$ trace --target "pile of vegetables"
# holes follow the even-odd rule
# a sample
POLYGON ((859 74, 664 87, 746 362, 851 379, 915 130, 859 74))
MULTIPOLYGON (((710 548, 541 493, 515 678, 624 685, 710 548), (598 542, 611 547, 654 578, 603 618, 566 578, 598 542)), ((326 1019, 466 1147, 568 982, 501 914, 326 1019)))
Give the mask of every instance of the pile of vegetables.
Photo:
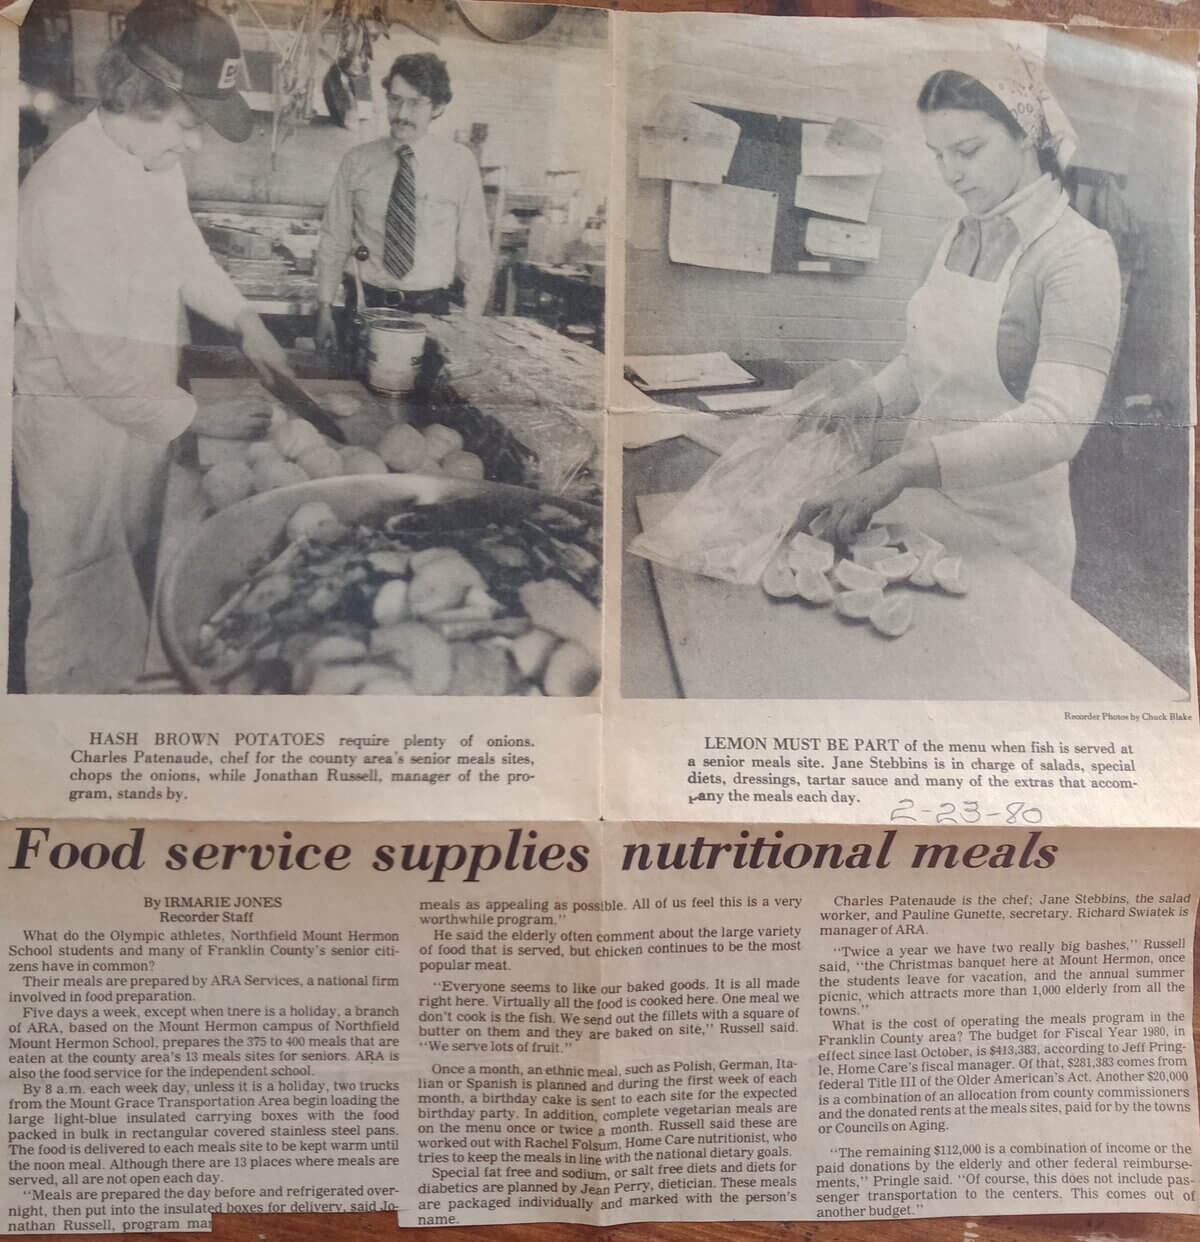
POLYGON ((485 463, 478 455, 464 450, 461 433, 440 423, 431 423, 420 431, 403 423, 388 429, 373 450, 358 445, 334 446, 306 420, 289 417, 276 407, 268 437, 249 443, 241 456, 216 463, 206 472, 202 486, 211 510, 218 511, 255 494, 313 479, 359 474, 386 474, 391 471, 433 473, 474 480, 485 478, 485 463))
POLYGON ((601 562, 599 529, 591 521, 547 502, 527 513, 500 520, 488 499, 467 498, 380 514, 355 523, 342 522, 324 500, 300 504, 287 523, 283 546, 239 587, 200 629, 195 660, 226 693, 392 694, 397 695, 587 695, 599 683, 601 562))

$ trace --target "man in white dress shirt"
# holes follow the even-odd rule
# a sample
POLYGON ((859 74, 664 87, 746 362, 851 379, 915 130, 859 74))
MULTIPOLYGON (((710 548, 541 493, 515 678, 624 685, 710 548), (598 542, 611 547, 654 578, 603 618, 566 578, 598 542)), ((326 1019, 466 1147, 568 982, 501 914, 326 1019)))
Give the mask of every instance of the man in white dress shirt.
POLYGON ((318 307, 315 337, 326 349, 337 340, 332 308, 351 258, 356 253, 367 306, 388 306, 414 313, 445 314, 450 308, 450 287, 460 279, 465 310, 470 315, 482 315, 490 287, 492 260, 480 175, 472 151, 429 131, 452 97, 445 62, 431 53, 398 56, 384 80, 390 134, 350 150, 342 159, 333 184, 317 248, 318 307))
POLYGON ((231 25, 193 0, 147 0, 129 14, 123 37, 106 52, 98 68, 99 107, 62 136, 30 171, 20 191, 18 218, 13 453, 18 496, 27 520, 31 581, 25 660, 26 689, 38 693, 98 693, 126 688, 142 671, 150 625, 140 559, 155 535, 171 441, 187 428, 244 439, 263 434, 270 420, 266 401, 225 400, 199 406, 178 384, 179 351, 186 338, 186 307, 237 333, 243 350, 259 369, 288 369, 285 354, 210 254, 190 213, 180 156, 199 147, 206 124, 231 141, 244 141, 251 133, 251 114, 234 86, 242 52, 231 25))

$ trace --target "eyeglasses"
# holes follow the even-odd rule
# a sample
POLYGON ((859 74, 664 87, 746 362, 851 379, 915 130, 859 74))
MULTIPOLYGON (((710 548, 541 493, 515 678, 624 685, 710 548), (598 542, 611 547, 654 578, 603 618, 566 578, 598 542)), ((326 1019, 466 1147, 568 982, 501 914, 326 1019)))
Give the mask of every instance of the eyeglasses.
POLYGON ((389 92, 386 96, 387 107, 391 111, 400 112, 405 111, 418 114, 424 110, 432 108, 432 100, 426 96, 417 94, 411 95, 396 95, 389 92))

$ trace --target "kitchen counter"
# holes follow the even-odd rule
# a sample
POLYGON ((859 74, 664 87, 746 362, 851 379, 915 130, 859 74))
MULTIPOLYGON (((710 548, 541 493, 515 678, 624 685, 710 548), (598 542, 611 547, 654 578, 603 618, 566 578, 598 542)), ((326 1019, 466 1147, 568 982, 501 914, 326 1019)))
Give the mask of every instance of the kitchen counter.
MULTIPOLYGON (((757 586, 741 586, 667 569, 626 552, 623 563, 622 680, 626 696, 651 698, 996 700, 1177 702, 1187 700, 1187 693, 1065 595, 1000 546, 940 492, 913 489, 880 514, 882 520, 909 521, 946 545, 948 555, 962 555, 970 589, 964 598, 906 587, 915 605, 915 622, 899 640, 884 639, 867 624, 844 620, 830 608, 811 608, 798 601, 773 601, 757 586)), ((688 440, 676 439, 624 452, 624 536, 626 548, 636 531, 670 508, 669 494, 685 491, 714 460, 713 454, 688 440)))

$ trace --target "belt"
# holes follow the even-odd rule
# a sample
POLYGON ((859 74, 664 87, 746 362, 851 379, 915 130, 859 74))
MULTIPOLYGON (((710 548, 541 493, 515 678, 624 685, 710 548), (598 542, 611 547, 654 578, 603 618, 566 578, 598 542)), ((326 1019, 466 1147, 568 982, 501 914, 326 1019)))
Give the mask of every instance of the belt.
POLYGON ((447 289, 417 290, 391 290, 363 282, 362 287, 365 304, 367 308, 382 307, 416 313, 444 315, 449 313, 450 305, 449 293, 447 289))

